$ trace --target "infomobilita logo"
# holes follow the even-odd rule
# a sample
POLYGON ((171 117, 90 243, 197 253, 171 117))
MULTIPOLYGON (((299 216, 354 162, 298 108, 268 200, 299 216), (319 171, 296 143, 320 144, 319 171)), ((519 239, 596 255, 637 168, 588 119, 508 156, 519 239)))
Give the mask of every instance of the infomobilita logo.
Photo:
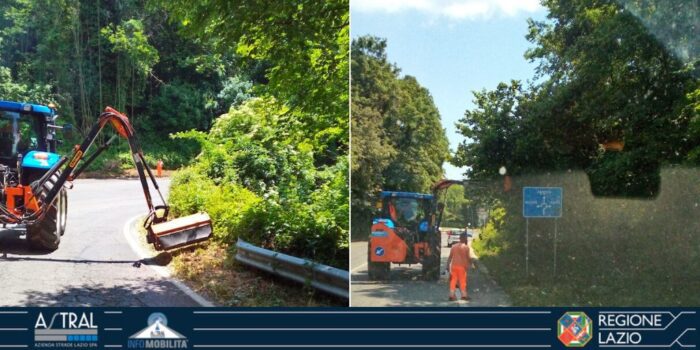
POLYGON ((593 329, 591 319, 583 312, 566 312, 558 321, 557 327, 558 339, 567 347, 583 347, 591 340, 593 329))
POLYGON ((169 327, 167 317, 161 313, 152 313, 148 318, 147 322, 148 326, 132 335, 128 341, 128 348, 135 349, 183 349, 188 347, 187 338, 181 334, 169 327))

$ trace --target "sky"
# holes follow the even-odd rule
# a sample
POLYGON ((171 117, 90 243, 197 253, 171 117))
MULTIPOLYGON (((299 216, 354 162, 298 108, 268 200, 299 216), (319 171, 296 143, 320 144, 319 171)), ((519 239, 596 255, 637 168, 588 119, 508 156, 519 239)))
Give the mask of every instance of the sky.
MULTIPOLYGON (((351 38, 369 34, 387 39, 387 50, 388 60, 397 64, 403 74, 415 76, 420 83, 430 91, 441 116, 452 151, 465 139, 456 132, 455 122, 463 117, 465 110, 474 108, 472 91, 495 88, 499 82, 507 82, 514 78, 525 82, 533 78, 536 64, 528 62, 523 55, 533 45, 526 40, 527 28, 527 19, 544 20, 547 14, 537 0, 351 0, 351 38)), ((463 179, 464 169, 445 164, 445 178, 463 179)))

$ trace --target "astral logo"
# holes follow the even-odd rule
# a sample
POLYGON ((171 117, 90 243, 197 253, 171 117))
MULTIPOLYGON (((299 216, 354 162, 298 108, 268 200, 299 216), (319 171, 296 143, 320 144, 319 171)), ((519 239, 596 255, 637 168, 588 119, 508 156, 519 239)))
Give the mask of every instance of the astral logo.
POLYGON ((94 322, 93 313, 58 312, 46 317, 41 311, 37 317, 34 328, 34 348, 96 348, 98 339, 98 327, 94 322))
POLYGON ((558 339, 567 347, 583 347, 591 340, 593 331, 591 319, 584 312, 567 312, 558 320, 557 329, 558 339))
POLYGON ((167 317, 161 313, 152 313, 148 318, 147 322, 148 326, 131 336, 128 341, 128 348, 135 349, 183 349, 188 347, 187 338, 181 334, 167 326, 168 322, 167 317))

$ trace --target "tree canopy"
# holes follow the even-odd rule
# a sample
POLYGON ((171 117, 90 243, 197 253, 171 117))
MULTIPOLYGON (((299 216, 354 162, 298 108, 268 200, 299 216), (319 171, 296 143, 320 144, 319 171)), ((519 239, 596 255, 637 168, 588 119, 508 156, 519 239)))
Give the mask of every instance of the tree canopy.
MULTIPOLYGON (((349 28, 349 1, 317 1, 207 0, 203 1, 127 0, 12 0, 0 2, 0 98, 39 103, 55 102, 62 119, 75 125, 79 135, 64 144, 64 148, 84 136, 107 104, 128 114, 141 141, 149 163, 161 158, 170 169, 185 166, 175 177, 172 188, 173 214, 184 214, 193 211, 208 211, 213 216, 218 243, 233 244, 240 235, 265 246, 346 268, 348 248, 348 170, 349 117, 348 106, 349 28)), ((118 161, 129 159, 129 154, 116 152, 107 154, 118 161)), ((114 146, 127 153, 124 144, 114 146)))
MULTIPOLYGON (((499 84, 495 90, 474 92, 476 108, 467 111, 456 126, 467 139, 459 147, 453 163, 469 167, 469 177, 495 177, 500 166, 505 165, 512 175, 554 170, 583 169, 589 174, 594 192, 598 194, 649 197, 657 194, 659 183, 659 166, 671 163, 697 163, 698 142, 697 78, 694 74, 699 61, 675 56, 673 50, 668 50, 634 13, 613 1, 570 1, 548 0, 543 3, 549 10, 548 19, 542 22, 530 21, 528 38, 535 46, 525 53, 525 57, 539 63, 536 79, 528 87, 517 81, 499 84)), ((628 5, 645 7, 633 1, 626 1, 628 5)))
POLYGON ((442 163, 449 158, 448 142, 441 124, 439 113, 428 90, 420 85, 413 76, 401 76, 398 68, 386 60, 386 40, 365 35, 352 41, 352 79, 351 83, 352 99, 352 153, 352 205, 353 231, 360 236, 369 229, 373 203, 379 190, 428 192, 431 185, 443 177, 442 163))

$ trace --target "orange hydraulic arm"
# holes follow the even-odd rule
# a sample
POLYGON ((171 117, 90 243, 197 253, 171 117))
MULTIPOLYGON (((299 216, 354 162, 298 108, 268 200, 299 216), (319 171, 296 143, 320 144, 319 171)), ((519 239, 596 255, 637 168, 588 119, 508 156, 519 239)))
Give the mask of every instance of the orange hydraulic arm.
MULTIPOLYGON (((465 185, 466 182, 463 180, 453 180, 443 179, 434 184, 431 189, 437 203, 438 196, 441 191, 446 190, 453 185, 465 185)), ((442 208, 439 204, 437 209, 438 213, 437 220, 435 224, 436 227, 440 227, 441 222, 444 209, 444 205, 442 208)))
MULTIPOLYGON (((53 202, 66 181, 72 181, 101 153, 108 147, 114 139, 114 137, 108 141, 87 160, 77 171, 76 168, 85 155, 88 150, 104 127, 108 124, 112 126, 119 136, 126 139, 131 150, 131 156, 139 176, 150 215, 157 209, 153 206, 153 202, 146 177, 146 171, 153 182, 153 186, 160 196, 161 200, 165 203, 155 178, 153 174, 146 164, 144 156, 128 117, 111 107, 107 107, 91 130, 81 145, 76 145, 66 167, 62 171, 55 185, 47 195, 40 207, 39 214, 49 204, 53 202)), ((57 163, 58 167, 53 168, 47 173, 52 174, 56 172, 60 166, 66 163, 65 157, 57 163)), ((158 206, 158 209, 165 209, 167 217, 168 205, 158 206)))

